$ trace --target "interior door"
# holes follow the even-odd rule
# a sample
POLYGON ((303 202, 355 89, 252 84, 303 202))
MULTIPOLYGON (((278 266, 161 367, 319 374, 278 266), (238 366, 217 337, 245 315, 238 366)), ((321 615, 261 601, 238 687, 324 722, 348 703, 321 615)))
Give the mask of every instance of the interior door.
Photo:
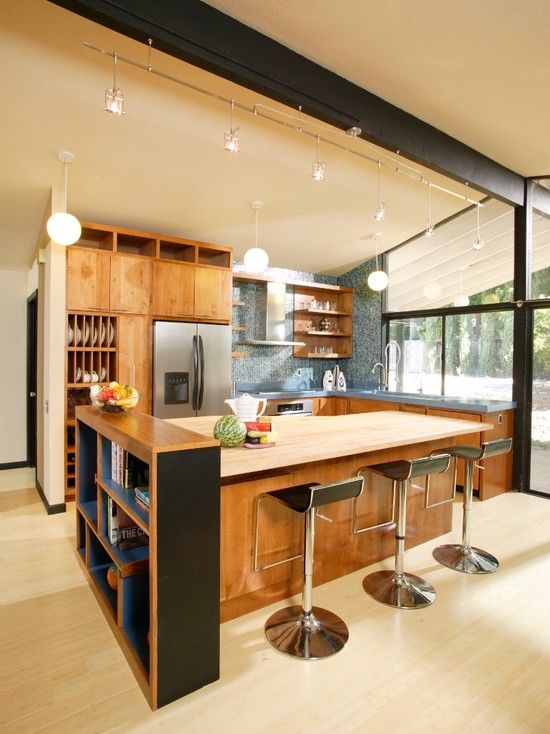
POLYGON ((37 325, 38 291, 35 291, 27 300, 27 462, 30 467, 36 467, 37 441, 37 325))

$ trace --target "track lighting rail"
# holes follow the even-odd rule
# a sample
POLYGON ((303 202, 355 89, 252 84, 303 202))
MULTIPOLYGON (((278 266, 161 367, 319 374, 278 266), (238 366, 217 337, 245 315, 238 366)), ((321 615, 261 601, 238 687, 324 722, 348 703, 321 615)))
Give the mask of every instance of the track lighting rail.
MULTIPOLYGON (((422 184, 426 184, 439 191, 482 208, 483 204, 468 196, 468 188, 469 182, 465 181, 465 193, 458 193, 431 181, 424 176, 421 172, 409 165, 399 161, 399 151, 395 151, 396 158, 391 158, 387 155, 376 151, 371 155, 349 147, 331 139, 320 135, 319 130, 326 130, 333 134, 345 135, 356 141, 359 133, 350 133, 326 126, 321 123, 316 124, 302 118, 300 110, 297 116, 293 116, 283 111, 258 103, 251 107, 241 103, 231 97, 226 97, 188 82, 172 75, 156 69, 151 64, 151 40, 148 38, 148 56, 147 63, 142 63, 121 55, 115 51, 110 51, 89 42, 83 41, 85 47, 103 55, 108 56, 118 63, 125 63, 133 67, 180 85, 224 103, 231 104, 233 108, 247 112, 255 117, 260 117, 328 145, 346 152, 410 178, 422 184), (304 125, 314 126, 314 130, 304 129, 304 125), (287 118, 287 120, 278 119, 274 115, 287 118)), ((367 147, 369 142, 362 141, 367 147)))

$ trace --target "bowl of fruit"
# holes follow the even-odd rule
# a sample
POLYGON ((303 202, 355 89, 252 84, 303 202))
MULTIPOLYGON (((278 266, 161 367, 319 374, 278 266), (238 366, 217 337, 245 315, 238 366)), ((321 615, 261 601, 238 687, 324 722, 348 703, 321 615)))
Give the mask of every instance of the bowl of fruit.
POLYGON ((108 413, 118 413, 125 412, 135 407, 139 400, 139 393, 134 387, 127 385, 121 385, 114 381, 106 385, 92 385, 90 389, 90 395, 92 404, 101 411, 108 413))

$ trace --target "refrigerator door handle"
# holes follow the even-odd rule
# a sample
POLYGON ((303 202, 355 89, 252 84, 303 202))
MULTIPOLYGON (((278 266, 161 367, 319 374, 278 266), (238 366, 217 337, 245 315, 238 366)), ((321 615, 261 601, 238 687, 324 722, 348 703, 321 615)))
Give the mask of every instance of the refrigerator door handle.
POLYGON ((199 344, 200 374, 200 383, 198 401, 198 410, 202 409, 204 393, 204 347, 202 338, 199 334, 198 338, 199 344))
POLYGON ((199 366, 198 343, 198 339, 197 335, 193 335, 193 340, 192 350, 193 356, 193 377, 192 400, 192 406, 193 410, 197 411, 198 396, 199 374, 199 366))

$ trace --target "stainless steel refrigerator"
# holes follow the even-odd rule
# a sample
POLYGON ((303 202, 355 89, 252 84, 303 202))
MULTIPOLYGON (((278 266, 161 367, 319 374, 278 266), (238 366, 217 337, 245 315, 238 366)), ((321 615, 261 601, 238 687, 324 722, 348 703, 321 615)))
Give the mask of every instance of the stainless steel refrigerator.
POLYGON ((223 401, 231 396, 231 326, 158 321, 154 324, 153 359, 153 415, 162 418, 187 417, 201 415, 222 415, 228 413, 223 401))

